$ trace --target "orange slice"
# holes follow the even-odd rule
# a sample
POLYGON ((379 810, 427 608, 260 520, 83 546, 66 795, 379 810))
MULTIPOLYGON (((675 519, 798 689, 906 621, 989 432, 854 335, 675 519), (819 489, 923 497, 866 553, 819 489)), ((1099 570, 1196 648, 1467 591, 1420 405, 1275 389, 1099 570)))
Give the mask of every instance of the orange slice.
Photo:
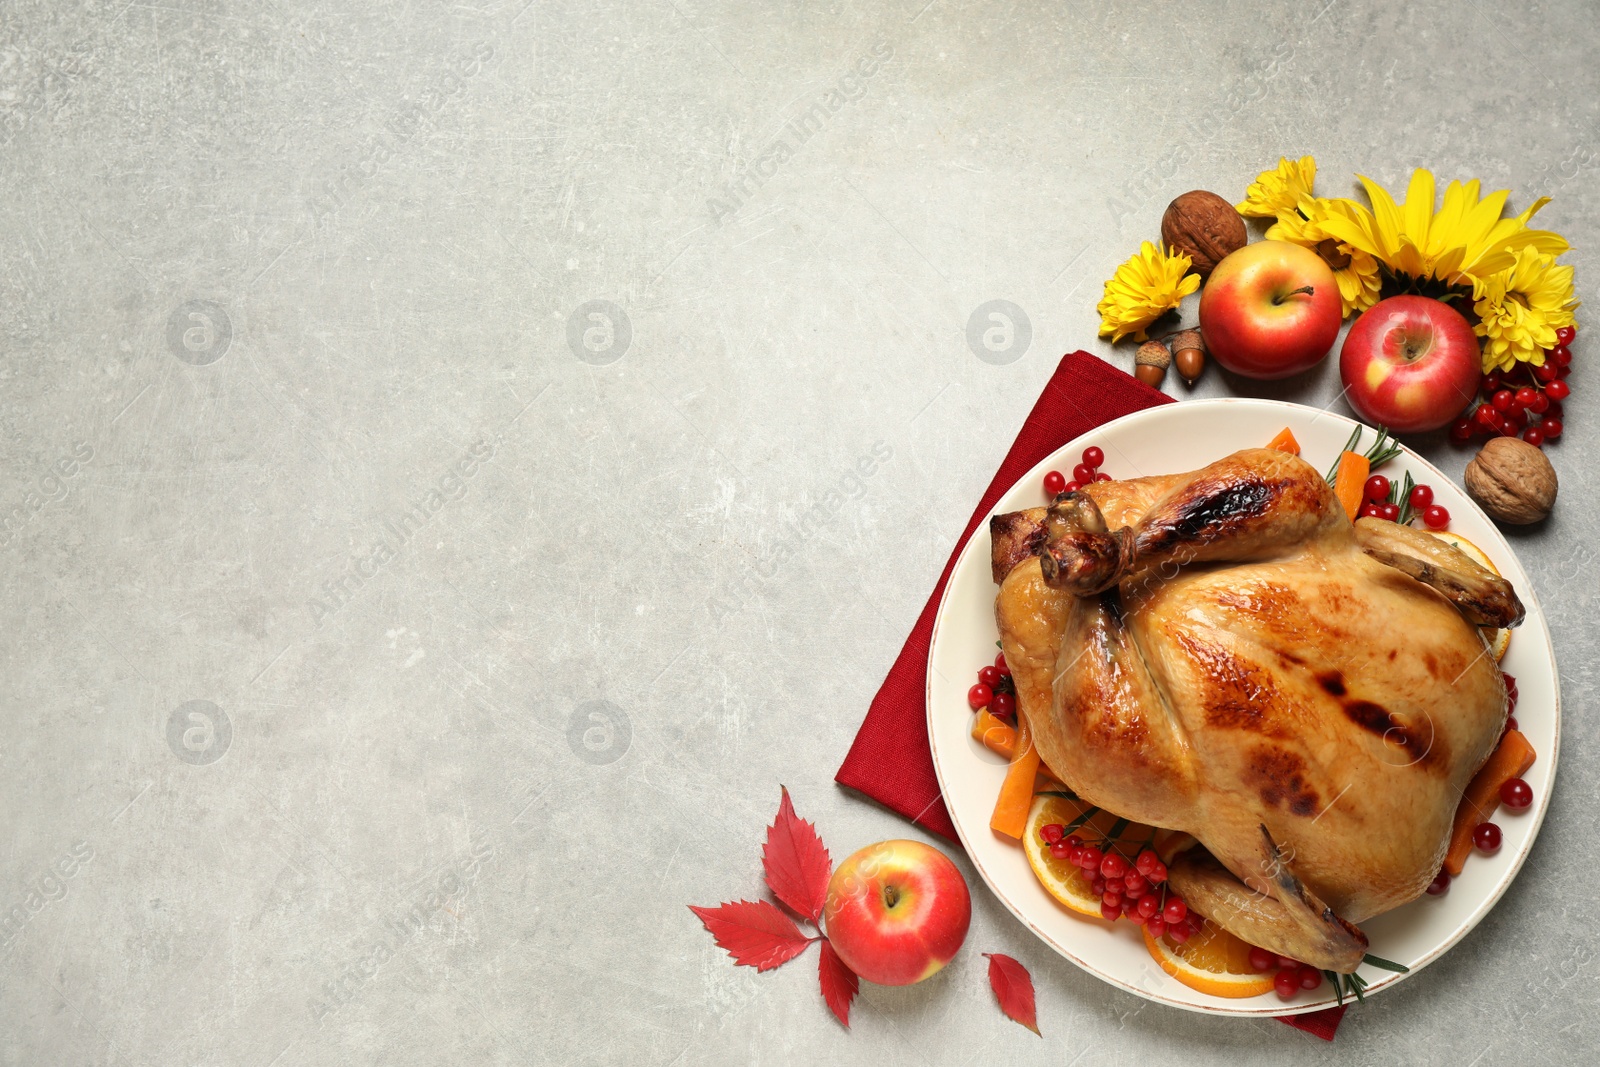
MULTIPOLYGON (((1054 824, 1065 827, 1077 820, 1090 807, 1081 801, 1050 793, 1040 793, 1033 797, 1022 837, 1025 855, 1032 871, 1046 890, 1065 907, 1079 914, 1101 919, 1101 898, 1093 893, 1089 876, 1066 859, 1053 856, 1041 834, 1043 826, 1054 824)), ((1072 831, 1086 842, 1105 849, 1105 836, 1114 829, 1120 829, 1116 839, 1130 864, 1137 851, 1152 840, 1155 830, 1143 824, 1129 823, 1117 828, 1118 816, 1101 810, 1072 831)))
POLYGON ((1152 938, 1147 929, 1141 928, 1147 950, 1163 971, 1184 985, 1204 993, 1223 998, 1246 998, 1270 992, 1274 989, 1274 975, 1255 972, 1249 962, 1251 946, 1213 922, 1208 921, 1185 944, 1179 944, 1164 936, 1159 939, 1152 938))
MULTIPOLYGON (((1501 573, 1488 556, 1477 545, 1458 534, 1448 531, 1427 531, 1461 551, 1487 570, 1500 578, 1501 573)), ((1503 660, 1511 639, 1511 630, 1502 628, 1494 629, 1484 627, 1482 631, 1497 661, 1503 660)))

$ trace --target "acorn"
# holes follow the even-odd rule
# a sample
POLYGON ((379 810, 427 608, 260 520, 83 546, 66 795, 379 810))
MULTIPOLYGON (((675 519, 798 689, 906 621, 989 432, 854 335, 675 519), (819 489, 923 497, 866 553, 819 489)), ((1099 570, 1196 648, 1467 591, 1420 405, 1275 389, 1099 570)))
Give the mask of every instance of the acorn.
POLYGON ((1204 343, 1199 330, 1189 329, 1174 334, 1171 339, 1174 358, 1178 372, 1191 386, 1202 374, 1206 364, 1204 343))
POLYGON ((1171 363, 1172 357, 1165 343, 1158 340, 1151 340, 1142 344, 1137 351, 1135 361, 1135 377, 1148 386, 1159 389, 1168 367, 1171 363))

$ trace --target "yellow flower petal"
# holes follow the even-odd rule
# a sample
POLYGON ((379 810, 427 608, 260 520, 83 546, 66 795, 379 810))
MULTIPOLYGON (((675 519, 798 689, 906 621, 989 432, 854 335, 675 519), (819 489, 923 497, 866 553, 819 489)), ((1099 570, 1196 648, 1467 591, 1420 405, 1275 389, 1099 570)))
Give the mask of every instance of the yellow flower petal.
POLYGON ((1199 288, 1200 277, 1189 273, 1191 262, 1190 256, 1179 252, 1164 251, 1146 240, 1138 253, 1118 267, 1112 278, 1105 283, 1103 296, 1096 308, 1102 319, 1100 336, 1110 335, 1114 344, 1131 333, 1136 340, 1145 341, 1148 326, 1199 288))

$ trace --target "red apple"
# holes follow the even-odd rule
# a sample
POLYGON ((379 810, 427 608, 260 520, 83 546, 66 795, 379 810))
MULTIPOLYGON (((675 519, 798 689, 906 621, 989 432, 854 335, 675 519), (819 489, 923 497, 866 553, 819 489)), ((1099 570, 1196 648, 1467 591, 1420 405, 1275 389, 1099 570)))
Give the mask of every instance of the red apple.
POLYGON ((867 846, 847 858, 831 876, 825 906, 825 931, 838 955, 859 977, 882 985, 909 985, 927 978, 941 969, 961 947, 971 921, 970 891, 960 871, 941 851, 912 840, 891 840, 867 846))
POLYGON ((1340 374, 1352 407, 1365 421, 1406 433, 1439 429, 1452 421, 1472 401, 1480 382, 1481 358, 1478 340, 1466 319, 1450 305, 1428 297, 1405 295, 1382 300, 1361 315, 1348 333, 1340 353, 1340 374))
POLYGON ((1312 368, 1326 355, 1336 338, 1342 318, 1342 307, 1336 280, 1327 263, 1315 251, 1283 241, 1262 241, 1247 245, 1226 256, 1213 271, 1203 291, 1198 310, 1200 327, 1207 350, 1223 368, 1252 379, 1280 379, 1312 368))

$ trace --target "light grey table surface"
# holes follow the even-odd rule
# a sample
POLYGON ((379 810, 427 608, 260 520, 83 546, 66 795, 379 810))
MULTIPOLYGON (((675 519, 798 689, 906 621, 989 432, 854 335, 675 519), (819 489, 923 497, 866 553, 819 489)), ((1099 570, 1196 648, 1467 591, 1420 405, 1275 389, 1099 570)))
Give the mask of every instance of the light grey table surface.
MULTIPOLYGON (((1323 194, 1352 195, 1357 171, 1400 191, 1413 165, 1555 200, 1540 219, 1571 237, 1581 298, 1596 301, 1598 40, 1586 5, 1392 4, 986 4, 960 0, 782 6, 675 0, 357 4, 4 0, 0 7, 0 461, 5 474, 0 763, 0 1063, 31 1065, 985 1063, 1590 1063, 1597 1058, 1595 678, 1597 347, 1579 340, 1556 515, 1514 539, 1549 617, 1565 684, 1564 760, 1548 821, 1526 869, 1494 913, 1439 964, 1351 1013, 1332 1047, 1277 1024, 1189 1016, 1114 990, 1052 954, 979 887, 969 945, 942 975, 914 989, 865 988, 847 1034, 820 1003, 813 955, 766 976, 732 966, 684 906, 760 894, 759 841, 785 783, 836 853, 914 830, 831 778, 976 499, 1061 353, 1083 346, 1126 367, 1132 354, 1095 340, 1098 287, 1189 187, 1234 197, 1281 154, 1316 154, 1323 194), (1043 1040, 1000 1018, 985 982, 983 950, 1018 956, 1038 983, 1043 1040), (982 362, 966 342, 969 318, 992 299, 1022 308, 1032 336, 1009 363, 982 362), (827 513, 772 567, 776 547, 819 500, 827 513), (861 481, 850 472, 875 447, 892 455, 861 481)), ((1191 395, 1255 394, 1333 403, 1338 374, 1328 363, 1303 381, 1265 387, 1209 373, 1191 395)), ((1423 451, 1457 476, 1469 453, 1431 439, 1423 451)))

